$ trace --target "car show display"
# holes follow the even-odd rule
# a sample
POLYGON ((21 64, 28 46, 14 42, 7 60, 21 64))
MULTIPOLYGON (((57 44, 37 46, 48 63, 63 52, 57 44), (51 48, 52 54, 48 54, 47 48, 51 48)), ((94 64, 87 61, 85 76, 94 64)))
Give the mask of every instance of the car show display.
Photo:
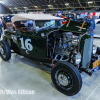
POLYGON ((86 33, 90 26, 90 23, 85 22, 69 18, 66 23, 63 26, 62 23, 63 18, 56 17, 48 15, 42 14, 17 14, 11 18, 11 23, 12 21, 13 28, 7 29, 5 29, 3 36, 2 34, 2 39, 0 42, 0 46, 1 58, 5 61, 6 61, 10 60, 11 56, 11 50, 18 54, 26 57, 30 59, 35 60, 40 62, 52 64, 51 69, 51 78, 54 85, 59 91, 69 96, 72 96, 76 94, 81 90, 82 84, 82 78, 80 72, 84 72, 91 76, 93 72, 95 72, 99 69, 98 65, 100 65, 100 48, 95 45, 93 45, 93 37, 89 34, 86 33))

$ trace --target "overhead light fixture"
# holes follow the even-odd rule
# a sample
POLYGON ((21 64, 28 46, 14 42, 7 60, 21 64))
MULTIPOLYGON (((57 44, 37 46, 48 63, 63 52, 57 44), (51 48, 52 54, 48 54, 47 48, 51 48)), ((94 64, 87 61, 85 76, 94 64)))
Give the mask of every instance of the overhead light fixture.
POLYGON ((93 1, 89 1, 88 3, 93 3, 93 1))
POLYGON ((33 7, 38 8, 38 6, 35 6, 33 7))
POLYGON ((16 6, 15 9, 17 9, 16 6))
POLYGON ((66 6, 70 4, 69 3, 65 3, 66 6))
POLYGON ((23 7, 25 9, 28 7, 23 7))
POLYGON ((49 8, 51 5, 48 5, 49 8))
POLYGON ((11 9, 10 7, 9 9, 11 9))

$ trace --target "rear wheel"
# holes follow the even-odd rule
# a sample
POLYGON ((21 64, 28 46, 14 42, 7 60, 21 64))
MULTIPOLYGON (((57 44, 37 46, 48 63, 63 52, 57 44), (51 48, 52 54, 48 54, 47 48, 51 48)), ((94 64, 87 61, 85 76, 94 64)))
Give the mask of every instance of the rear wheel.
POLYGON ((76 68, 74 68, 76 67, 71 64, 67 62, 60 62, 62 63, 57 63, 53 69, 52 69, 51 73, 51 77, 54 84, 57 89, 61 92, 69 96, 71 96, 77 94, 80 90, 82 86, 82 80, 81 76, 79 72, 76 68))
POLYGON ((4 61, 8 61, 11 57, 11 52, 9 44, 4 40, 0 41, 0 53, 1 57, 4 61))

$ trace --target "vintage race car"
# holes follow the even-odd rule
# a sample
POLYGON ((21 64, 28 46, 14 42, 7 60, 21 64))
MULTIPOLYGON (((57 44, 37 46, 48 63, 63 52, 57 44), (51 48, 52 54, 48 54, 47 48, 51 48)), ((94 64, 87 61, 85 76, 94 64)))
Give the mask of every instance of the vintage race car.
POLYGON ((89 29, 90 25, 89 23, 84 22, 80 22, 76 20, 72 19, 69 19, 62 27, 62 18, 52 16, 43 14, 18 14, 11 18, 12 22, 12 23, 15 28, 13 29, 7 29, 5 30, 3 35, 2 36, 3 41, 0 41, 0 48, 1 58, 5 61, 9 60, 11 57, 11 49, 16 53, 18 54, 37 61, 45 63, 48 63, 53 66, 48 66, 52 68, 51 73, 51 78, 56 88, 61 92, 69 96, 71 96, 77 94, 80 90, 82 86, 82 79, 80 73, 80 72, 84 72, 90 75, 92 75, 93 72, 98 70, 99 69, 100 59, 100 49, 93 45, 93 38, 90 34, 86 34, 87 29, 89 29))

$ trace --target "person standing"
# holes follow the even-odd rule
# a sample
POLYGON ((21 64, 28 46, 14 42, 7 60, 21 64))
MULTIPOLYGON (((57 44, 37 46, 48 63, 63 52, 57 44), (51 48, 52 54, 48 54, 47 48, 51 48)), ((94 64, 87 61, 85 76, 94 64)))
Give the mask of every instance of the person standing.
MULTIPOLYGON (((59 11, 57 12, 55 17, 59 17, 62 18, 62 13, 63 12, 59 11)), ((62 23, 60 20, 56 20, 56 26, 61 26, 61 22, 62 23)))
POLYGON ((89 22, 90 22, 90 28, 86 31, 94 36, 92 37, 94 37, 95 24, 95 20, 94 20, 91 12, 89 12, 86 19, 84 19, 84 21, 89 22))
POLYGON ((57 17, 61 17, 62 19, 62 12, 60 11, 59 10, 56 16, 57 17))

